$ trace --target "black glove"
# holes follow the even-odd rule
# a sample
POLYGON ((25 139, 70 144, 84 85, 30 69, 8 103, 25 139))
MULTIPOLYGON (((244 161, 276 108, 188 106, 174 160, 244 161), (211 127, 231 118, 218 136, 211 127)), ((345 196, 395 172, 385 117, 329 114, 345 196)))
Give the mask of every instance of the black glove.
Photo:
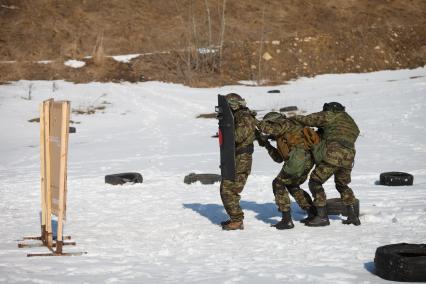
POLYGON ((265 146, 270 145, 269 141, 268 141, 267 137, 263 136, 260 132, 260 131, 256 129, 255 132, 255 137, 258 142, 259 146, 262 147, 267 147, 265 146))

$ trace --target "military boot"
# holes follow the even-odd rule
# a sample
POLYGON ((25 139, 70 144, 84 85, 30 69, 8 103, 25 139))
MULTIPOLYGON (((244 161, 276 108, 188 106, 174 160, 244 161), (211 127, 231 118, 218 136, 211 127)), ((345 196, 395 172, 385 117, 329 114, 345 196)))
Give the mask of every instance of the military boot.
POLYGON ((284 211, 286 212, 282 212, 282 220, 275 224, 276 225, 271 225, 274 227, 279 230, 290 229, 294 228, 294 225, 292 221, 291 212, 289 211, 284 211))
POLYGON ((305 225, 308 226, 315 227, 322 226, 326 226, 330 225, 329 218, 328 218, 326 206, 322 206, 324 207, 316 207, 317 211, 317 216, 316 216, 311 220, 306 222, 305 225))
POLYGON ((223 222, 221 223, 223 231, 224 230, 243 230, 244 228, 243 221, 228 220, 228 221, 223 222))
POLYGON ((307 212, 308 216, 305 218, 301 220, 299 221, 304 224, 314 219, 317 215, 317 211, 315 206, 312 206, 308 208, 307 212))
POLYGON ((361 224, 360 219, 356 216, 355 212, 354 207, 353 205, 347 205, 346 207, 347 211, 347 215, 348 215, 347 219, 342 221, 343 224, 352 224, 356 226, 362 225, 361 224))

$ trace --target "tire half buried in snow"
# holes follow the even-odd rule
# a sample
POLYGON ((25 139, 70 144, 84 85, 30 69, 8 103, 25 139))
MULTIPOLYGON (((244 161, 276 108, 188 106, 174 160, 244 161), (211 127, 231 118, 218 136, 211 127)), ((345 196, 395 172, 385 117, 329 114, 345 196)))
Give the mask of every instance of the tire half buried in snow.
POLYGON ((426 244, 415 244, 399 243, 378 247, 376 250, 374 261, 377 275, 387 280, 406 282, 426 282, 426 244))
POLYGON ((111 184, 114 185, 121 185, 127 183, 142 183, 143 181, 142 175, 139 173, 134 172, 131 172, 127 173, 123 173, 107 175, 105 177, 105 183, 111 184))
POLYGON ((189 184, 199 181, 203 184, 213 184, 216 182, 220 182, 221 180, 221 175, 215 174, 200 174, 190 173, 189 175, 185 176, 184 181, 184 183, 189 184))

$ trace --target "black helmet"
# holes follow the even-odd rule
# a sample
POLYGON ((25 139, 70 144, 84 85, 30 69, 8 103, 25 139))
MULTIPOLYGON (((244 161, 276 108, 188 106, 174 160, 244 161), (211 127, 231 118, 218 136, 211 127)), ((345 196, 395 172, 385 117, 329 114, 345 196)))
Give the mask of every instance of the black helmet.
POLYGON ((337 102, 332 102, 328 103, 325 103, 323 106, 323 111, 325 111, 340 112, 345 111, 345 107, 341 104, 337 102))
POLYGON ((225 97, 231 109, 237 109, 242 107, 246 107, 246 101, 239 95, 235 93, 230 93, 225 96, 225 97))
POLYGON ((268 112, 268 113, 264 115, 263 120, 268 121, 274 121, 281 118, 282 120, 282 118, 286 118, 287 117, 283 114, 278 112, 268 112))

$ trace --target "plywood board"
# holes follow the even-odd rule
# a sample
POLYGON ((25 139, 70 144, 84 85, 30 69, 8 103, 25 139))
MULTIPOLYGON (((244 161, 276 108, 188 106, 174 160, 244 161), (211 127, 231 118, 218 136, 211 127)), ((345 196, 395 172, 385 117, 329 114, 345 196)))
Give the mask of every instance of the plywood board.
POLYGON ((68 135, 64 135, 62 133, 68 134, 68 124, 63 122, 65 118, 68 123, 70 113, 66 114, 68 108, 64 108, 62 104, 67 104, 67 102, 52 102, 50 110, 50 133, 49 137, 50 163, 51 163, 50 168, 51 174, 50 178, 51 184, 51 198, 52 214, 53 214, 59 217, 62 212, 62 217, 65 221, 66 211, 66 173, 64 179, 64 174, 66 170, 66 164, 62 163, 63 157, 67 155, 66 151, 68 143, 68 135))

